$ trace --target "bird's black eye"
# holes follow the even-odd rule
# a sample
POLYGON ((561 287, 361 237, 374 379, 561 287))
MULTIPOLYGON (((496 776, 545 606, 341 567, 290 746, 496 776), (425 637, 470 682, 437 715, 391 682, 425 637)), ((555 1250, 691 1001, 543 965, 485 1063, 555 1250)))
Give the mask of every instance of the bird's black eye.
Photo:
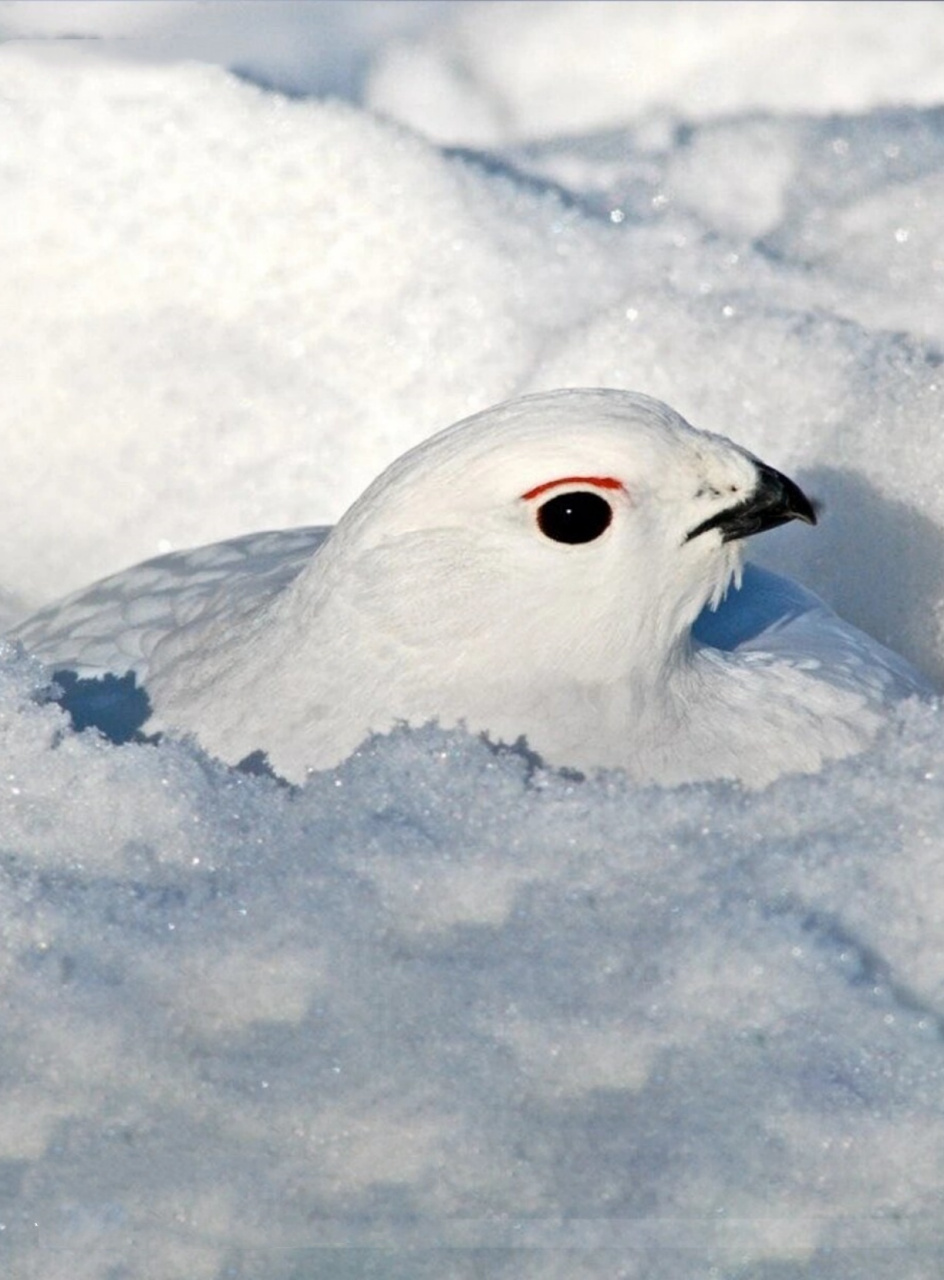
POLYGON ((542 533, 553 541, 569 544, 581 544, 591 542, 600 537, 612 522, 613 512, 609 502, 598 493, 585 491, 576 491, 557 495, 541 505, 537 512, 537 522, 542 533))

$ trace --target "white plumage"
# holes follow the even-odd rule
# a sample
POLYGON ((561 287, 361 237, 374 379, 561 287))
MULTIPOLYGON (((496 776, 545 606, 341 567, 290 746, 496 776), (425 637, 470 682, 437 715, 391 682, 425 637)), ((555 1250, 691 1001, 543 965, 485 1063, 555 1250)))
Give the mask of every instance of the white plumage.
POLYGON ((726 776, 762 786, 783 772, 809 770, 868 745, 890 701, 929 690, 907 663, 838 618, 809 591, 755 568, 712 616, 740 572, 740 538, 796 517, 813 521, 812 508, 794 484, 725 438, 697 431, 661 402, 620 390, 566 390, 509 401, 441 432, 399 459, 376 480, 334 527, 258 534, 149 561, 50 606, 20 625, 13 634, 52 667, 90 675, 134 671, 154 709, 147 728, 192 732, 207 749, 233 764, 262 750, 277 773, 293 781, 340 761, 374 731, 435 720, 510 741, 522 736, 549 764, 582 769, 621 767, 637 780, 671 783, 726 776))

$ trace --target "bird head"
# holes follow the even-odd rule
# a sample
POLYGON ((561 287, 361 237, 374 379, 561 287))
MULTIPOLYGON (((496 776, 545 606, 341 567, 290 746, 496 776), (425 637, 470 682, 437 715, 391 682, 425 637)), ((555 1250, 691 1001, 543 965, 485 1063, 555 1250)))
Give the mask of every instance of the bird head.
POLYGON ((656 667, 687 642, 692 624, 706 604, 717 604, 739 571, 741 539, 794 518, 815 522, 812 506, 794 483, 725 438, 695 429, 662 402, 626 391, 595 389, 541 393, 504 403, 444 430, 401 457, 376 480, 340 521, 324 550, 323 567, 363 623, 365 614, 395 663, 408 662, 411 654, 434 671, 473 681, 570 680, 599 684, 656 667))

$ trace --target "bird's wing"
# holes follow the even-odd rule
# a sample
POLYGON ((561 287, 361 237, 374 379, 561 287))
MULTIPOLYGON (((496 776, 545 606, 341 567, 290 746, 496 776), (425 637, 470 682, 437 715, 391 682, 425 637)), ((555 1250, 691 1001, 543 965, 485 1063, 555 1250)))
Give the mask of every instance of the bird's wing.
POLYGON ((747 654, 751 652, 771 654, 792 665, 819 672, 833 683, 843 684, 883 700, 933 694, 933 688, 925 678, 904 659, 834 613, 817 595, 791 580, 753 565, 745 566, 741 588, 732 589, 716 611, 704 610, 693 630, 699 643, 724 651, 747 654))
POLYGON ((239 612, 282 589, 294 579, 331 530, 325 526, 255 533, 186 551, 170 553, 123 570, 38 611, 10 631, 9 636, 54 669, 66 669, 87 676, 134 671, 140 680, 146 678, 149 658, 162 636, 218 609, 239 612), (241 606, 233 611, 234 600, 241 606))

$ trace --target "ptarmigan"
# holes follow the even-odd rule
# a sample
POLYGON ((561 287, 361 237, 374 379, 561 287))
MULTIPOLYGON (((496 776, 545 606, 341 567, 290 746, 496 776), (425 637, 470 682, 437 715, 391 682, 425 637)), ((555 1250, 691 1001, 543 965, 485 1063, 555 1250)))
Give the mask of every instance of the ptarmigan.
POLYGON ((903 661, 840 620, 810 593, 775 575, 752 569, 739 592, 741 539, 796 518, 815 524, 814 510, 797 485, 724 437, 696 430, 658 400, 625 391, 594 389, 542 393, 507 402, 456 424, 411 450, 382 473, 330 531, 309 529, 263 534, 156 559, 114 576, 32 616, 13 635, 54 668, 90 675, 134 671, 153 709, 147 728, 191 732, 211 752, 234 764, 263 751, 275 772, 293 782, 344 759, 371 733, 435 720, 509 742, 522 738, 550 765, 584 770, 618 768, 644 783, 730 778, 760 787, 786 771, 810 771, 864 747, 875 734, 888 701, 927 689, 903 661), (732 586, 731 597, 715 621, 703 610, 720 605, 732 586))

